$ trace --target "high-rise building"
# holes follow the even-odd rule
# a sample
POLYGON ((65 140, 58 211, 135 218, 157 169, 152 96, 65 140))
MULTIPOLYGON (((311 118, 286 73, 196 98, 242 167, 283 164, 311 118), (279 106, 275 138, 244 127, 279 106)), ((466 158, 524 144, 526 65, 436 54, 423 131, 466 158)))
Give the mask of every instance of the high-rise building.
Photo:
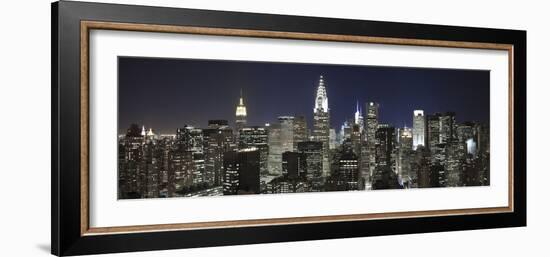
POLYGON ((202 183, 207 177, 205 171, 204 138, 202 129, 201 129, 186 125, 182 128, 177 129, 176 133, 175 154, 175 160, 181 163, 175 166, 179 170, 175 173, 179 186, 190 186, 193 184, 202 183))
POLYGON ((185 150, 190 151, 196 153, 203 153, 203 136, 202 129, 196 128, 195 127, 186 125, 184 128, 178 128, 176 132, 176 144, 180 144, 185 150))
POLYGON ((305 178, 306 168, 306 159, 303 153, 297 152, 284 152, 282 155, 282 171, 283 175, 291 179, 301 178, 305 178))
POLYGON ((426 122, 423 110, 415 110, 413 113, 413 127, 412 131, 413 143, 412 148, 413 146, 413 150, 416 150, 419 145, 425 146, 426 123, 426 122))
POLYGON ((376 166, 376 131, 378 130, 379 110, 379 104, 374 102, 367 102, 366 105, 367 115, 366 113, 365 131, 367 148, 366 151, 369 166, 368 168, 369 172, 369 176, 372 176, 375 170, 376 166))
POLYGON ((306 178, 310 181, 317 181, 317 183, 322 179, 323 173, 323 143, 315 141, 307 141, 298 143, 298 151, 304 155, 306 162, 306 178))
POLYGON ((236 108, 236 116, 235 125, 237 133, 242 128, 246 126, 247 122, 247 111, 246 107, 244 103, 243 95, 242 94, 242 89, 240 92, 240 96, 239 103, 236 108))
POLYGON ((323 76, 320 76, 316 93, 315 100, 315 104, 313 110, 314 114, 313 127, 313 133, 312 131, 313 140, 318 142, 322 142, 323 146, 323 159, 322 176, 328 176, 330 169, 329 158, 330 136, 330 114, 328 104, 328 97, 324 79, 323 76))
POLYGON ((308 135, 307 122, 305 117, 303 116, 295 116, 293 122, 293 127, 294 131, 293 132, 294 137, 293 140, 293 151, 297 151, 298 149, 298 143, 301 142, 308 141, 308 135))
POLYGON ((125 135, 122 140, 119 141, 118 172, 119 179, 118 196, 120 198, 142 198, 139 192, 138 183, 139 185, 138 178, 142 167, 140 164, 143 156, 142 145, 144 141, 144 137, 141 133, 138 124, 132 124, 125 135))
POLYGON ((440 138, 439 142, 441 143, 445 143, 456 140, 457 139, 456 128, 457 125, 455 119, 455 113, 453 112, 446 112, 440 116, 440 135, 439 133, 440 138))
POLYGON ((351 135, 351 126, 349 122, 347 121, 343 121, 345 122, 341 125, 340 136, 340 142, 338 143, 342 144, 343 141, 347 139, 350 139, 351 135))
POLYGON ((412 164, 414 155, 413 144, 413 129, 405 127, 398 130, 398 145, 396 160, 396 170, 402 185, 407 188, 414 187, 414 183, 416 180, 416 173, 412 172, 412 164))
POLYGON ((361 131, 362 130, 359 124, 355 123, 354 122, 351 126, 351 133, 349 138, 351 141, 353 153, 359 156, 361 144, 363 142, 362 138, 363 139, 361 131))
POLYGON ((338 161, 338 167, 337 171, 338 175, 338 180, 345 184, 345 190, 355 190, 359 189, 359 164, 357 155, 350 149, 348 149, 343 151, 338 161))
POLYGON ((360 106, 358 101, 357 100, 356 107, 356 111, 354 114, 354 124, 358 125, 359 129, 360 129, 360 133, 363 133, 364 125, 364 120, 361 107, 360 106))
POLYGON ((278 176, 282 174, 282 156, 281 131, 281 123, 276 123, 272 124, 268 127, 268 172, 269 174, 278 176))
POLYGON ((444 162, 446 181, 446 187, 455 187, 463 185, 462 176, 464 172, 465 168, 466 160, 466 155, 467 151, 465 142, 460 142, 456 140, 447 142, 445 152, 446 157, 444 162))
POLYGON ((477 124, 470 122, 465 122, 465 123, 457 125, 457 132, 456 130, 457 138, 458 142, 466 143, 467 145, 467 153, 473 155, 471 156, 475 156, 477 152, 477 147, 478 143, 476 141, 477 136, 476 133, 476 128, 477 124))
POLYGON ((375 144, 375 160, 377 166, 383 166, 390 167, 393 171, 394 162, 393 153, 394 153, 396 137, 395 136, 395 128, 391 127, 386 124, 380 124, 376 132, 375 137, 376 137, 375 144))
POLYGON ((437 145, 441 143, 440 140, 440 119, 441 115, 440 113, 436 113, 432 115, 427 115, 427 140, 426 144, 429 149, 432 150, 437 145))
POLYGON ((223 193, 224 195, 247 194, 260 194, 260 152, 255 148, 247 148, 236 151, 226 152, 224 155, 224 174, 223 193))
POLYGON ((289 151, 293 151, 294 147, 294 117, 292 116, 278 116, 278 121, 280 125, 281 130, 280 134, 281 150, 281 154, 284 152, 289 151))
POLYGON ((329 150, 332 149, 336 149, 337 145, 337 139, 336 130, 332 128, 329 131, 329 150))
POLYGON ((228 122, 225 120, 210 120, 207 129, 203 129, 204 158, 205 160, 205 180, 208 184, 218 186, 222 185, 223 177, 222 179, 223 169, 223 153, 236 150, 235 145, 233 142, 233 130, 228 126, 228 122))
POLYGON ((268 131, 265 127, 254 126, 252 127, 246 127, 242 128, 239 132, 239 140, 238 144, 240 149, 242 149, 254 147, 258 149, 260 157, 260 172, 263 176, 268 174, 268 156, 269 152, 268 141, 268 131))

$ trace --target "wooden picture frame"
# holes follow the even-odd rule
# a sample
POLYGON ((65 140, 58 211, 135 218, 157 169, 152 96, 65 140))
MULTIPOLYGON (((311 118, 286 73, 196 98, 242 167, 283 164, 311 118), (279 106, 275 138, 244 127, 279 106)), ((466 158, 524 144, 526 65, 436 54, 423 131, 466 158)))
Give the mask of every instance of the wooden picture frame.
POLYGON ((525 31, 382 22, 228 12, 60 1, 52 4, 52 255, 71 255, 245 244, 415 233, 522 226, 526 226, 526 35, 525 31), (477 49, 495 49, 508 51, 509 85, 508 136, 509 140, 508 159, 508 206, 502 207, 339 215, 224 221, 197 222, 172 224, 104 227, 90 227, 89 222, 89 87, 89 32, 94 29, 246 37, 385 44, 477 49))

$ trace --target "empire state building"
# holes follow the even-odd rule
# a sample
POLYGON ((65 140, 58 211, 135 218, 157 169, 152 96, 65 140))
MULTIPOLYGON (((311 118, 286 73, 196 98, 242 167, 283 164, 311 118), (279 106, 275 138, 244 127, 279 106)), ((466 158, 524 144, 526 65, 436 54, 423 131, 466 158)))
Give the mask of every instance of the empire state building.
POLYGON ((237 129, 236 133, 240 133, 239 132, 242 128, 246 127, 247 119, 247 112, 246 107, 244 104, 244 102, 242 94, 242 90, 241 89, 239 103, 236 108, 236 119, 235 121, 236 131, 237 129))
POLYGON ((314 141, 323 142, 323 153, 322 151, 323 159, 323 171, 322 176, 327 177, 330 171, 329 160, 329 152, 330 130, 330 115, 328 105, 328 98, 325 83, 323 76, 320 76, 316 93, 315 104, 313 110, 313 118, 314 116, 313 125, 313 129, 312 133, 314 141))

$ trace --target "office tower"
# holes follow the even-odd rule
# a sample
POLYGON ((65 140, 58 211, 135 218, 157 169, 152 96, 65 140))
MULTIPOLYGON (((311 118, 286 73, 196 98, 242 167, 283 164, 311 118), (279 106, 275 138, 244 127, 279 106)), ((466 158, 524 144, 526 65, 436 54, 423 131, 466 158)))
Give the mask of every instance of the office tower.
POLYGON ((174 192, 177 196, 179 191, 180 191, 193 185, 193 175, 195 172, 195 164, 193 158, 193 152, 185 148, 183 144, 174 144, 170 152, 169 163, 169 170, 173 173, 174 179, 174 192))
POLYGON ((315 104, 313 110, 314 111, 313 132, 312 131, 313 140, 318 142, 322 142, 323 146, 323 159, 322 176, 328 176, 330 170, 329 159, 330 135, 330 116, 328 104, 328 99, 327 90, 325 86, 325 82, 323 76, 320 76, 316 93, 315 100, 315 104))
POLYGON ((176 132, 176 144, 181 145, 185 150, 190 151, 196 153, 203 153, 203 136, 202 129, 196 128, 195 127, 186 125, 184 128, 178 128, 176 132))
POLYGON ((361 108, 360 107, 359 103, 357 100, 356 107, 356 111, 354 115, 354 124, 358 125, 360 129, 360 133, 362 133, 364 128, 364 120, 361 108))
POLYGON ((227 120, 208 120, 208 128, 217 128, 229 126, 229 124, 227 120))
POLYGON ((268 131, 266 128, 258 126, 253 126, 251 127, 246 127, 242 128, 239 134, 238 144, 239 148, 247 148, 268 143, 268 131))
POLYGON ((424 188, 433 187, 438 185, 438 172, 432 172, 431 168, 432 164, 430 158, 430 151, 426 147, 419 145, 414 153, 413 161, 411 167, 412 165, 412 172, 416 173, 417 179, 416 186, 419 188, 424 188))
POLYGON ((478 143, 477 150, 478 150, 478 154, 484 155, 488 155, 490 151, 490 127, 487 125, 478 125, 477 127, 476 125, 477 138, 476 142, 478 143))
POLYGON ((303 116, 296 116, 294 117, 293 126, 293 136, 294 134, 293 143, 293 151, 297 151, 298 147, 297 146, 299 142, 301 142, 308 141, 308 137, 307 122, 305 117, 303 116))
POLYGON ((473 156, 475 156, 477 151, 476 132, 476 128, 477 124, 470 122, 465 122, 465 123, 457 125, 457 132, 456 130, 458 142, 462 142, 467 144, 467 153, 473 156))
POLYGON ((119 170, 118 174, 119 178, 118 197, 126 199, 131 198, 141 198, 138 188, 138 175, 141 169, 141 163, 143 152, 141 148, 143 143, 144 137, 141 133, 139 126, 136 124, 132 124, 123 139, 119 141, 119 147, 118 166, 119 170))
POLYGON ((399 146, 408 147, 412 149, 412 147, 414 144, 414 142, 413 129, 405 126, 406 127, 400 128, 398 130, 398 138, 397 136, 398 144, 399 146))
POLYGON ((178 169, 175 174, 178 185, 188 187, 193 184, 202 183, 207 176, 205 172, 205 163, 203 130, 201 129, 186 125, 184 128, 180 128, 176 131, 174 160, 180 162, 175 167, 178 169))
POLYGON ((305 178, 306 166, 306 159, 303 153, 297 152, 284 152, 282 155, 282 171, 283 175, 291 179, 301 178, 305 178))
POLYGON ((224 172, 223 195, 248 194, 260 194, 260 152, 255 148, 247 148, 236 151, 226 152, 223 160, 224 172))
POLYGON ((281 116, 277 118, 281 128, 280 136, 281 148, 281 155, 283 151, 284 152, 289 151, 293 151, 294 147, 294 117, 292 116, 281 116))
POLYGON ((338 161, 338 169, 337 167, 338 178, 337 179, 345 185, 344 190, 355 190, 359 189, 359 164, 357 155, 350 149, 344 149, 338 161))
POLYGON ((394 189, 403 188, 399 181, 398 175, 395 171, 395 155, 394 151, 396 146, 395 128, 390 126, 387 124, 379 124, 375 136, 375 156, 376 166, 371 179, 373 189, 394 189))
POLYGON ((337 146, 337 137, 335 129, 331 128, 329 131, 329 150, 331 149, 335 149, 337 146))
POLYGON ((170 169, 170 153, 172 145, 172 139, 167 137, 159 137, 157 144, 156 154, 159 167, 159 197, 168 197, 173 196, 174 192, 174 173, 170 169))
POLYGON ((372 189, 371 179, 371 175, 369 167, 370 161, 369 157, 370 157, 368 149, 368 145, 366 141, 362 140, 360 145, 359 160, 359 176, 360 174, 359 182, 359 186, 358 186, 360 190, 368 190, 372 189))
POLYGON ((427 143, 428 147, 431 148, 438 144, 443 144, 457 139, 456 130, 455 113, 451 112, 447 112, 445 113, 436 113, 432 115, 427 115, 427 138, 428 136, 427 143))
POLYGON ((233 143, 233 130, 228 125, 227 120, 210 120, 208 123, 208 128, 203 130, 203 136, 205 168, 205 182, 216 187, 222 185, 223 177, 222 179, 223 169, 223 154, 229 151, 236 150, 233 143))
POLYGON ((223 158, 223 195, 236 195, 238 191, 239 183, 239 178, 240 164, 237 151, 232 151, 224 153, 223 158))
POLYGON ((462 177, 465 169, 467 148, 466 150, 466 143, 455 140, 447 143, 446 146, 446 157, 444 165, 445 166, 446 184, 445 186, 450 187, 463 186, 462 177))
POLYGON ((395 145, 396 138, 395 135, 395 128, 390 126, 386 124, 380 124, 375 134, 376 139, 375 140, 375 160, 377 166, 384 166, 388 167, 394 171, 394 160, 393 156, 395 145))
POLYGON ((162 154, 153 138, 147 138, 146 134, 146 140, 142 146, 142 156, 140 165, 141 165, 138 181, 141 198, 155 198, 159 197, 160 191, 160 171, 162 163, 162 154))
POLYGON ((351 142, 352 148, 352 152, 353 150, 354 154, 359 155, 360 153, 360 149, 362 141, 363 143, 360 124, 354 123, 351 126, 350 133, 351 131, 349 139, 351 142))
POLYGON ((268 141, 268 131, 265 127, 254 126, 252 127, 246 127, 242 128, 239 132, 239 139, 238 141, 239 149, 254 147, 258 149, 260 156, 260 172, 263 176, 268 174, 268 156, 269 152, 268 141))
POLYGON ((366 105, 367 114, 366 115, 365 130, 367 147, 366 152, 368 161, 369 169, 370 176, 372 176, 376 167, 376 132, 378 128, 378 115, 379 107, 378 103, 372 102, 367 102, 366 105))
POLYGON ((281 124, 275 123, 276 124, 271 124, 268 128, 268 173, 272 175, 277 175, 277 176, 282 174, 282 156, 281 131, 281 124))
POLYGON ((412 163, 414 154, 413 145, 413 129, 405 127, 400 129, 399 128, 398 138, 396 164, 396 170, 400 180, 400 183, 406 188, 414 187, 414 184, 416 180, 416 173, 412 172, 412 163))
POLYGON ((247 122, 247 110, 244 101, 242 93, 242 89, 240 92, 240 96, 239 103, 236 108, 236 115, 235 126, 237 135, 239 130, 246 126, 247 122))
POLYGON ((307 141, 298 143, 298 151, 304 155, 306 162, 306 178, 310 181, 314 180, 318 181, 322 178, 323 174, 323 143, 315 141, 307 141))
POLYGON ((441 115, 440 113, 436 113, 432 115, 427 115, 427 140, 426 144, 429 149, 432 150, 436 145, 441 143, 440 140, 440 119, 441 115))
POLYGON ((340 134, 340 142, 338 143, 342 144, 343 141, 351 138, 351 126, 349 122, 347 121, 346 121, 342 124, 340 134))
POLYGON ((440 135, 439 133, 440 138, 439 142, 441 143, 445 143, 456 140, 457 138, 456 132, 456 128, 455 113, 453 112, 446 112, 439 117, 440 121, 440 135))
POLYGON ((414 110, 413 115, 413 127, 412 131, 413 141, 413 150, 416 150, 419 145, 425 146, 426 124, 426 122, 423 110, 414 110))

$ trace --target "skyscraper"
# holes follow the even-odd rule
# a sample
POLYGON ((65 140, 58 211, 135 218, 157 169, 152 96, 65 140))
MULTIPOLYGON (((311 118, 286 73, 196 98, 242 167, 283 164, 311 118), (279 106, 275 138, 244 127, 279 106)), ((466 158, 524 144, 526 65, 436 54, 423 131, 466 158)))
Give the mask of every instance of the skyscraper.
POLYGON ((259 151, 260 158, 259 162, 260 168, 260 173, 265 176, 268 172, 268 155, 269 151, 268 142, 268 132, 266 128, 257 126, 252 127, 245 127, 240 130, 239 139, 238 146, 239 144, 239 149, 242 149, 254 147, 259 151))
POLYGON ((419 145, 425 146, 425 137, 426 129, 425 131, 426 122, 423 110, 415 110, 413 113, 413 128, 412 132, 413 142, 413 150, 416 150, 419 145))
POLYGON ((176 185, 175 189, 179 190, 185 187, 190 187, 191 185, 203 182, 206 178, 204 157, 204 142, 203 131, 201 129, 186 125, 184 128, 177 128, 175 142, 171 154, 170 165, 175 177, 176 185))
POLYGON ((378 128, 378 120, 379 104, 374 102, 367 102, 366 105, 367 112, 365 125, 366 143, 366 153, 369 165, 368 170, 369 174, 363 174, 364 177, 372 177, 376 167, 376 132, 378 128))
POLYGON ((260 169, 259 162, 260 156, 259 151, 255 148, 240 149, 242 150, 228 152, 224 154, 224 178, 223 191, 224 195, 245 194, 260 194, 260 169))
POLYGON ((337 172, 338 174, 338 179, 345 184, 345 190, 355 190, 359 189, 358 183, 359 179, 359 168, 358 158, 356 154, 350 149, 344 150, 339 159, 337 172))
POLYGON ((354 123, 359 126, 360 130, 360 133, 362 133, 364 128, 364 120, 361 108, 360 107, 359 102, 357 102, 356 105, 356 111, 354 115, 354 123))
POLYGON ((282 165, 283 175, 285 175, 291 179, 295 179, 301 177, 305 177, 306 167, 306 159, 303 153, 295 152, 284 152, 282 155, 282 165))
POLYGON ((399 141, 397 145, 398 149, 396 159, 396 171, 399 177, 401 183, 405 188, 415 187, 416 175, 418 175, 414 172, 412 172, 412 164, 414 155, 413 146, 413 129, 405 127, 400 129, 399 128, 398 139, 399 141))
POLYGON ((314 181, 314 185, 315 184, 319 185, 318 181, 320 181, 322 177, 323 167, 323 161, 322 157, 323 151, 323 143, 314 141, 307 141, 298 143, 298 149, 300 153, 302 153, 305 158, 306 166, 306 176, 309 181, 314 181))
POLYGON ((279 116, 278 119, 281 129, 280 137, 281 147, 281 153, 289 151, 293 151, 294 145, 294 117, 292 116, 279 116))
POLYGON ((268 173, 274 175, 282 175, 282 156, 281 131, 281 123, 274 123, 276 124, 271 124, 268 128, 268 173))
POLYGON ((221 185, 223 180, 222 176, 223 156, 224 153, 235 149, 233 141, 233 131, 228 125, 228 120, 210 120, 208 123, 208 128, 203 130, 203 138, 205 161, 205 182, 217 186, 221 185))
POLYGON ((297 147, 299 142, 301 142, 308 141, 308 137, 307 122, 305 117, 303 116, 295 116, 293 122, 293 126, 294 130, 293 133, 294 136, 293 141, 293 151, 297 151, 298 147, 297 147))
POLYGON ((144 141, 144 137, 141 133, 138 124, 132 124, 123 138, 119 143, 119 158, 118 162, 119 170, 118 174, 119 178, 118 197, 121 198, 141 198, 138 187, 139 183, 138 176, 141 172, 142 167, 141 162, 143 154, 142 147, 144 141))
POLYGON ((457 126, 455 119, 455 113, 453 112, 447 112, 440 116, 440 135, 439 133, 440 139, 440 143, 445 143, 456 140, 457 138, 456 130, 457 130, 456 126, 457 126))
POLYGON ((425 143, 432 152, 440 142, 440 120, 441 114, 439 113, 435 113, 435 114, 427 116, 427 139, 425 143))
POLYGON ((316 93, 315 100, 315 104, 313 110, 314 114, 313 127, 313 131, 312 135, 314 141, 321 142, 323 148, 322 152, 323 158, 322 176, 328 176, 330 171, 329 160, 330 132, 330 115, 328 105, 328 97, 323 76, 320 76, 316 93))
POLYGON ((247 112, 245 104, 244 106, 243 94, 242 96, 242 91, 241 89, 239 103, 236 108, 236 119, 235 121, 236 133, 239 133, 239 130, 246 126, 247 120, 247 112))
POLYGON ((392 168, 394 164, 393 157, 393 153, 395 146, 395 128, 390 126, 386 124, 380 124, 375 134, 376 139, 375 142, 375 153, 376 165, 384 166, 392 168))

